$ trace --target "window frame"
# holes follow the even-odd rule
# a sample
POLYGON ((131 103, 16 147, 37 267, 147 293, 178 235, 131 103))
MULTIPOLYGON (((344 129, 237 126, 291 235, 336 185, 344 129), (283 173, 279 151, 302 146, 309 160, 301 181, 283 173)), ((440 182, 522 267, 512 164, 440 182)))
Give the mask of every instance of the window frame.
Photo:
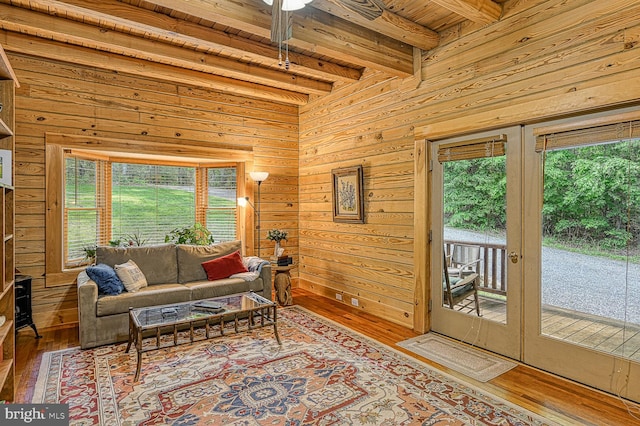
MULTIPOLYGON (((65 150, 85 156, 116 162, 187 166, 196 168, 196 189, 203 177, 206 184, 206 169, 214 167, 236 167, 236 197, 243 197, 248 193, 253 193, 253 182, 248 178, 247 170, 253 170, 253 149, 233 149, 189 146, 166 143, 129 141, 125 140, 47 133, 45 137, 46 151, 46 170, 45 174, 46 194, 45 232, 46 236, 45 261, 45 287, 54 287, 72 285, 77 275, 86 265, 74 267, 65 267, 65 234, 64 230, 65 210, 64 190, 65 150), (156 155, 146 155, 141 152, 156 152, 156 155)), ((250 210, 236 207, 236 235, 243 243, 244 252, 253 252, 254 243, 252 235, 246 233, 246 229, 253 229, 253 215, 250 210)), ((200 190, 196 190, 196 220, 206 217, 206 198, 200 190)), ((104 191, 110 191, 111 181, 111 168, 106 166, 104 191)), ((110 211, 110 204, 104 207, 110 211)))
MULTIPOLYGON (((107 161, 102 157, 86 154, 69 156, 63 151, 62 159, 63 163, 63 178, 62 182, 63 188, 63 221, 62 225, 63 247, 63 264, 68 265, 72 265, 68 260, 68 234, 66 230, 68 227, 68 214, 69 210, 90 210, 87 208, 73 209, 69 209, 66 204, 66 193, 65 189, 66 163, 66 158, 73 158, 82 160, 95 161, 95 168, 96 180, 95 184, 96 206, 91 210, 95 210, 101 230, 98 230, 99 235, 107 235, 110 228, 111 230, 111 216, 106 212, 111 210, 111 198, 106 196, 111 190, 111 167, 106 167, 107 161)), ((86 266, 81 260, 73 266, 86 266)), ((105 243, 106 245, 107 241, 100 241, 99 244, 105 243)), ((66 269, 74 267, 72 266, 65 266, 66 269)))
MULTIPOLYGON (((124 236, 123 234, 116 235, 112 234, 114 221, 113 208, 114 204, 118 206, 118 201, 114 202, 114 184, 113 179, 118 176, 114 172, 113 164, 120 164, 165 167, 178 167, 186 169, 193 169, 194 173, 193 187, 194 193, 192 206, 194 222, 198 221, 196 212, 197 208, 197 198, 206 188, 200 187, 196 177, 198 166, 197 164, 164 164, 157 162, 130 161, 127 159, 119 158, 107 162, 107 168, 112 173, 108 183, 108 189, 104 195, 107 200, 110 207, 106 211, 107 219, 110 223, 109 227, 104 230, 104 240, 98 243, 105 246, 108 242, 124 236)), ((146 181, 150 184, 152 182, 146 181)))

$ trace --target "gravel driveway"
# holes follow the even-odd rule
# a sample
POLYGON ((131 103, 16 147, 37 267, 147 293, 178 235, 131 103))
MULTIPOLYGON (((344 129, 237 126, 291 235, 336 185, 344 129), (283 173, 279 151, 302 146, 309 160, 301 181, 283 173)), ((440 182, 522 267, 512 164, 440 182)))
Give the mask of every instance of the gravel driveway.
MULTIPOLYGON (((542 298, 543 304, 551 305, 632 323, 640 324, 640 264, 629 263, 552 248, 543 247, 542 253, 543 271, 543 285, 542 298)), ((505 241, 498 236, 488 237, 484 234, 447 228, 445 232, 445 240, 454 240, 498 243, 505 241)))

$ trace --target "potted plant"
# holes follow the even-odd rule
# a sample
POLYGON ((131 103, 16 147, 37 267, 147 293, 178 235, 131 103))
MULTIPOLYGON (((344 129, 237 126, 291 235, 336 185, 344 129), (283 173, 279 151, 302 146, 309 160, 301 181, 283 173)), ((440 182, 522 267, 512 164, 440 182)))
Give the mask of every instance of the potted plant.
POLYGON ((277 257, 281 256, 284 252, 284 248, 280 248, 280 242, 284 240, 286 242, 288 234, 287 231, 276 229, 272 229, 268 231, 267 239, 275 242, 274 255, 277 257))
POLYGON ((95 263, 97 246, 96 245, 92 245, 90 246, 86 246, 82 248, 83 252, 84 252, 85 256, 83 260, 85 260, 91 265, 95 263))
POLYGON ((206 245, 210 245, 214 243, 214 238, 208 229, 197 221, 194 225, 188 227, 178 228, 175 229, 165 236, 165 242, 172 242, 176 244, 206 245))

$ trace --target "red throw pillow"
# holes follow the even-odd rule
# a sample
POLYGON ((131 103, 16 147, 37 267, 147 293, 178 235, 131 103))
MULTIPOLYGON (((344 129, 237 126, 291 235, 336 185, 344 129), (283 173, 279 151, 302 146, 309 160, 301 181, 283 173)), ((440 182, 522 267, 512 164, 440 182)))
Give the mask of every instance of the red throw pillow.
POLYGON ((207 279, 211 281, 226 278, 234 274, 244 272, 248 272, 248 270, 244 265, 239 251, 214 259, 201 263, 207 275, 207 279))

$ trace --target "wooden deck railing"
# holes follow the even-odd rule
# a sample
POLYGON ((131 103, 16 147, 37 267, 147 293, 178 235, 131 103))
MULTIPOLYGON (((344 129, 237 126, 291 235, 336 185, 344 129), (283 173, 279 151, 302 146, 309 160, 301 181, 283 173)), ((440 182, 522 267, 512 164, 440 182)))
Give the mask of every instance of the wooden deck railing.
POLYGON ((507 286, 506 269, 506 245, 479 242, 446 240, 444 244, 445 248, 445 253, 450 254, 454 244, 472 245, 480 247, 480 269, 478 272, 480 276, 480 290, 491 293, 506 295, 507 286))

